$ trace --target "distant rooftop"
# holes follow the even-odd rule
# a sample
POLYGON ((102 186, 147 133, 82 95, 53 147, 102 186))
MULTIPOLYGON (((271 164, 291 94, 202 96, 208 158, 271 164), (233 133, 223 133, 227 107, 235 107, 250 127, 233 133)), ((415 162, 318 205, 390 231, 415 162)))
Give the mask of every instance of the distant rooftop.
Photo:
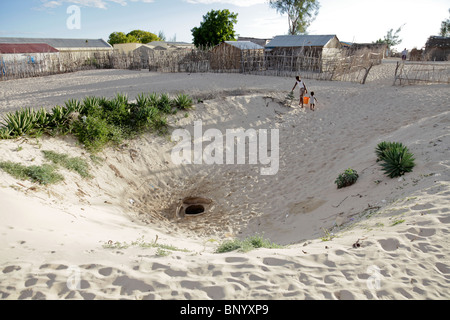
POLYGON ((264 47, 250 41, 226 41, 224 42, 228 44, 243 50, 255 50, 264 49, 264 47))
POLYGON ((300 47, 305 46, 318 47, 322 47, 328 44, 329 41, 336 37, 336 35, 283 35, 281 36, 277 36, 265 46, 267 48, 286 47, 300 47))
POLYGON ((13 44, 8 44, 0 43, 0 54, 7 54, 40 53, 55 53, 59 52, 58 50, 44 43, 28 44, 17 43, 13 44))
POLYGON ((63 48, 101 48, 110 49, 112 48, 107 42, 102 39, 71 39, 49 38, 22 38, 4 37, 0 37, 0 43, 18 44, 23 43, 31 44, 42 43, 48 44, 48 45, 58 49, 63 48))

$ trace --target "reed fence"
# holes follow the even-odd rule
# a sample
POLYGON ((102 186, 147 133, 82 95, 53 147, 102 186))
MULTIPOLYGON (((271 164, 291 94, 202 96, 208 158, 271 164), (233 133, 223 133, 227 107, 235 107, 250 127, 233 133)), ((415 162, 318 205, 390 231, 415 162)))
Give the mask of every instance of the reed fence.
POLYGON ((450 84, 450 63, 446 62, 437 62, 433 63, 419 62, 397 62, 397 64, 395 72, 394 85, 399 84, 399 85, 408 84, 424 83, 428 84, 437 83, 450 84))
MULTIPOLYGON (((226 47, 220 50, 199 49, 153 50, 142 52, 121 53, 117 51, 95 51, 82 53, 76 52, 61 52, 57 55, 48 54, 33 62, 29 60, 21 60, 5 61, 0 58, 0 80, 7 80, 48 75, 94 69, 125 69, 136 70, 147 69, 152 72, 175 73, 179 72, 196 73, 212 72, 217 73, 239 73, 261 75, 289 77, 300 75, 306 79, 343 81, 365 83, 367 77, 373 66, 380 64, 383 56, 381 52, 376 52, 366 49, 354 51, 342 51, 338 54, 331 56, 323 56, 312 51, 305 54, 300 54, 290 51, 265 52, 261 50, 241 50, 238 55, 235 50, 226 47)), ((406 82, 449 83, 450 64, 444 63, 410 63, 397 64, 394 85, 398 80, 401 84, 406 82)))

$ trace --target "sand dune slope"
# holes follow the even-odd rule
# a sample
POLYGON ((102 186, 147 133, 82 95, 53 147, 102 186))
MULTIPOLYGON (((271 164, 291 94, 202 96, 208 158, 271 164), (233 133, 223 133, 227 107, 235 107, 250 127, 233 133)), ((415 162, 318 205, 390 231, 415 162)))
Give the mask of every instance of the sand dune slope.
POLYGON ((188 117, 180 113, 171 120, 171 130, 185 128, 193 134, 194 121, 202 121, 203 131, 215 129, 225 133, 227 129, 279 130, 279 168, 276 175, 260 175, 266 164, 174 164, 170 154, 176 144, 171 138, 147 135, 116 148, 106 150, 93 159, 71 137, 0 141, 1 159, 29 164, 44 163, 42 150, 53 150, 84 158, 90 163, 93 179, 82 179, 74 173, 61 169, 66 179, 60 184, 46 187, 15 179, 0 171, 0 299, 11 299, 360 299, 450 299, 449 229, 450 221, 450 116, 448 87, 442 86, 393 87, 375 82, 366 85, 313 82, 309 86, 318 93, 319 104, 315 112, 284 104, 286 92, 278 91, 215 98, 198 103, 188 117), (375 147, 380 141, 400 141, 415 154, 416 166, 413 172, 395 180, 385 176, 376 160, 375 147), (276 249, 259 249, 248 252, 214 253, 219 244, 228 239, 249 237, 256 234, 261 235, 284 247, 276 249), (187 197, 203 197, 213 201, 203 215, 185 217, 177 215, 182 200, 187 197), (361 175, 355 185, 338 190, 334 181, 341 172, 351 167, 361 175))

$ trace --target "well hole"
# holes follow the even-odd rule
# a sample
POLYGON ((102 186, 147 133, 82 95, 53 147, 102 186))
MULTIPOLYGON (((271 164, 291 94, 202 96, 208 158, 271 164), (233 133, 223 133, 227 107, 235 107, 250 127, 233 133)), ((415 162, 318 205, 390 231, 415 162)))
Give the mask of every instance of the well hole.
POLYGON ((202 205, 189 205, 185 210, 185 215, 196 215, 201 214, 205 212, 205 207, 202 205))

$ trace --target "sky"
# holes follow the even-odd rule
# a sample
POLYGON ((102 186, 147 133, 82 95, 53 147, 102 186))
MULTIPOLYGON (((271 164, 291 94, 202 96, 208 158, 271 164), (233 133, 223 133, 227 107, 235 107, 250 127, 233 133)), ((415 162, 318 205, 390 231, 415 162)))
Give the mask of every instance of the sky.
MULTIPOLYGON (((128 32, 138 29, 156 33, 163 32, 167 41, 192 42, 192 28, 200 26, 204 15, 210 11, 226 9, 238 14, 238 23, 234 26, 238 36, 260 38, 271 38, 277 35, 286 35, 288 30, 288 19, 270 7, 267 0, 1 0, 0 5, 0 37, 83 38, 107 40, 112 32, 128 32)), ((396 30, 401 26, 400 38, 403 42, 395 48, 400 52, 404 49, 423 48, 429 36, 438 35, 442 21, 449 19, 450 0, 378 0, 374 1, 362 0, 319 0, 320 6, 319 13, 308 30, 308 34, 335 34, 342 41, 364 43, 371 43, 384 37, 390 29, 396 30)))

